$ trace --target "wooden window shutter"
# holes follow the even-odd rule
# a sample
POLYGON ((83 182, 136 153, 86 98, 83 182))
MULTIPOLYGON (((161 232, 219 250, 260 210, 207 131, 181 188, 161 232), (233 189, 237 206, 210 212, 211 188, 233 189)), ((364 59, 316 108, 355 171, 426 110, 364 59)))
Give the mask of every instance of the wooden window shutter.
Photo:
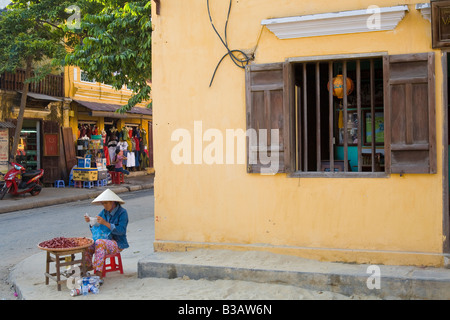
POLYGON ((292 65, 287 63, 279 63, 252 65, 246 66, 246 97, 247 119, 247 173, 262 173, 273 174, 290 172, 294 170, 293 150, 292 146, 294 142, 292 129, 294 129, 293 121, 295 121, 293 103, 294 86, 292 78, 292 65), (272 133, 278 132, 278 145, 274 140, 272 133), (251 136, 256 133, 257 137, 251 136))
POLYGON ((388 173, 437 173, 436 139, 435 100, 435 59, 434 52, 424 53, 388 56, 384 57, 385 105, 385 133, 386 153, 385 158, 388 173))

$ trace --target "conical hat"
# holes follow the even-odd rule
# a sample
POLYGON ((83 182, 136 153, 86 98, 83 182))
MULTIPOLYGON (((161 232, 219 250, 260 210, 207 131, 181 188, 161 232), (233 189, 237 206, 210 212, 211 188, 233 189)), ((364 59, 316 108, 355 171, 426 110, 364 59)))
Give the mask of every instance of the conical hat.
POLYGON ((107 189, 96 198, 92 201, 92 204, 101 204, 101 202, 111 201, 121 203, 119 204, 124 204, 125 202, 112 191, 109 189, 107 189))

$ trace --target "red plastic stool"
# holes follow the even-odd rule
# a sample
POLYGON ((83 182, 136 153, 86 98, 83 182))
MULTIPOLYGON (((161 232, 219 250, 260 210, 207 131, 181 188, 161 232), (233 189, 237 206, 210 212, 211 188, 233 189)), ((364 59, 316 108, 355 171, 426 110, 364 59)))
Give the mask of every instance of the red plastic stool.
POLYGON ((123 274, 123 269, 121 256, 119 251, 119 253, 106 255, 105 260, 105 261, 102 272, 102 277, 106 277, 105 276, 107 272, 120 271, 121 274, 123 274), (109 263, 107 263, 107 259, 109 259, 109 263), (117 257, 117 262, 116 260, 117 257))
POLYGON ((119 184, 124 183, 124 176, 122 172, 120 172, 110 171, 111 179, 113 184, 119 184))
POLYGON ((77 188, 83 188, 83 181, 79 181, 75 180, 74 183, 74 187, 77 188))

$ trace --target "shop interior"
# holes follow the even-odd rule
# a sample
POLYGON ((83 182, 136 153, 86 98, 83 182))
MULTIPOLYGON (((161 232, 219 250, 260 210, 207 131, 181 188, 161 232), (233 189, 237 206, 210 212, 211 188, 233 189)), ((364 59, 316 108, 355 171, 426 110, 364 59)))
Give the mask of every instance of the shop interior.
POLYGON ((126 123, 121 127, 118 126, 119 119, 105 118, 104 125, 104 129, 100 129, 96 121, 79 121, 78 126, 77 157, 90 158, 91 167, 111 170, 115 167, 113 163, 116 149, 121 149, 127 159, 123 163, 125 168, 129 171, 137 171, 144 170, 150 166, 149 160, 148 143, 148 132, 138 124, 132 123, 126 123))
POLYGON ((41 151, 40 144, 41 146, 40 135, 40 121, 31 119, 24 119, 20 136, 20 140, 18 145, 17 152, 16 161, 20 164, 24 166, 28 170, 34 170, 41 169, 41 151))
POLYGON ((333 143, 333 149, 335 164, 335 171, 343 171, 339 164, 344 161, 344 149, 347 147, 348 171, 384 171, 384 131, 383 86, 383 63, 381 58, 375 59, 360 60, 361 113, 360 118, 358 118, 357 105, 357 60, 347 60, 346 65, 348 94, 347 99, 347 117, 344 116, 344 100, 342 95, 334 95, 332 105, 333 114, 330 115, 329 91, 330 86, 329 79, 330 62, 332 62, 333 80, 331 87, 335 90, 343 89, 343 78, 338 76, 343 74, 344 62, 339 60, 307 63, 299 63, 294 66, 295 74, 296 96, 297 169, 304 172, 319 171, 328 171, 322 165, 330 162, 330 143, 333 143), (322 167, 317 167, 317 157, 320 152, 322 167), (358 130, 361 130, 361 144, 358 144, 358 130), (359 153, 361 153, 361 169, 358 165, 359 153), (375 165, 372 169, 372 156, 374 152, 375 165), (372 125, 372 116, 375 116, 375 124, 372 125), (372 135, 372 129, 375 129, 375 135, 372 135), (358 119, 362 120, 360 126, 358 119), (371 143, 374 136, 375 142, 371 143), (345 126, 347 130, 346 136, 345 132, 345 126), (343 125, 345 120, 347 125, 343 125))

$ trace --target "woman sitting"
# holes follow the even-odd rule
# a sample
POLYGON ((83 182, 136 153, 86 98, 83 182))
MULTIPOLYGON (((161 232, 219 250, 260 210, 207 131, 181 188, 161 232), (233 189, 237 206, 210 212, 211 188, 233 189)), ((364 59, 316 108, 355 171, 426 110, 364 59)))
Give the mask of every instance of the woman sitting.
MULTIPOLYGON (((88 270, 94 270, 95 275, 102 277, 103 266, 104 266, 106 255, 118 253, 129 247, 127 240, 126 231, 128 223, 128 217, 127 210, 122 207, 125 202, 112 191, 109 188, 92 201, 93 204, 101 204, 104 208, 96 218, 97 220, 97 225, 90 226, 91 230, 96 227, 102 226, 102 231, 98 233, 96 229, 93 233, 94 237, 94 244, 89 247, 86 251, 86 262, 88 270)), ((85 215, 85 221, 90 222, 91 221, 89 217, 85 215)))

